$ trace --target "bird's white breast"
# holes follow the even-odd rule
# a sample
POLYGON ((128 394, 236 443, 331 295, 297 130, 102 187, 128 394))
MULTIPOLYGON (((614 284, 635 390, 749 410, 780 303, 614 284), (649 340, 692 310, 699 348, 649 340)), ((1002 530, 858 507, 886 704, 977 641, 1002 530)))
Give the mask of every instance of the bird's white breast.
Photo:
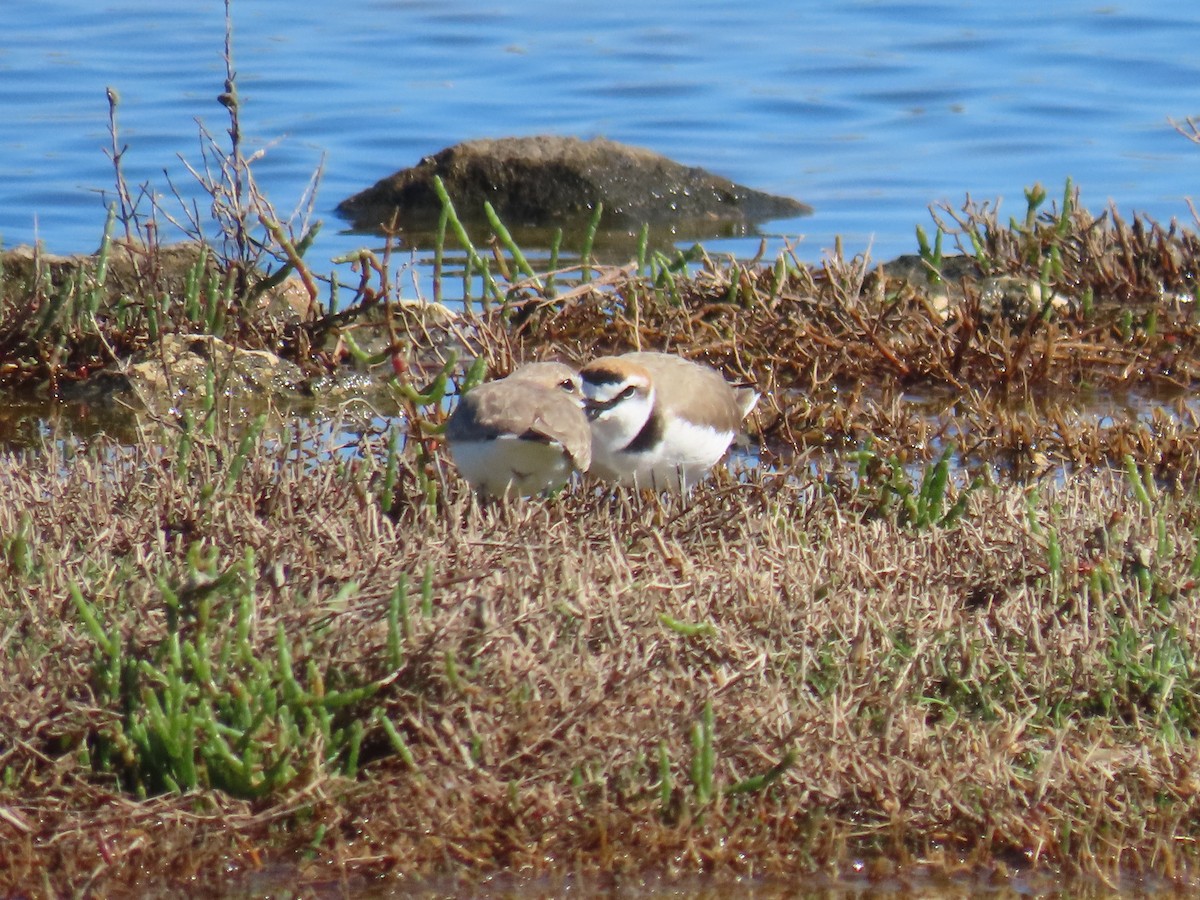
POLYGON ((571 460, 561 444, 524 440, 514 435, 504 435, 491 440, 456 442, 451 448, 451 456, 464 478, 470 483, 491 496, 515 495, 526 496, 558 488, 568 480, 573 470, 571 460))

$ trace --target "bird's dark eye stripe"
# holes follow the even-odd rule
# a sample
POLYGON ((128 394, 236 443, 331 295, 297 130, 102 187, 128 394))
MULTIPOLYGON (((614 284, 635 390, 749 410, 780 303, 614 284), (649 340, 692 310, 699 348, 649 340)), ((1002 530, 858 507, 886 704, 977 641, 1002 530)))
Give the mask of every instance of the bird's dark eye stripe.
POLYGON ((630 398, 636 393, 637 389, 635 385, 629 385, 616 395, 607 400, 600 400, 592 399, 587 401, 587 407, 591 411, 593 418, 603 412, 611 409, 620 403, 630 398))
POLYGON ((586 375, 585 380, 592 384, 597 385, 612 384, 621 382, 625 376, 618 373, 605 371, 602 370, 590 372, 586 375))

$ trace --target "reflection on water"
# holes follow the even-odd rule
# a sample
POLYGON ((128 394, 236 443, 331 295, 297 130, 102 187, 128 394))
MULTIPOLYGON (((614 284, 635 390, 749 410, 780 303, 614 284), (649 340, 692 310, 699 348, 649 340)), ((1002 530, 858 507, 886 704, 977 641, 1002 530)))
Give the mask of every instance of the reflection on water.
POLYGON ((50 440, 66 440, 78 443, 86 443, 96 438, 107 436, 121 443, 130 444, 137 440, 137 416, 129 410, 109 404, 98 406, 83 404, 64 404, 50 400, 22 399, 6 397, 0 405, 0 450, 38 449, 50 440))

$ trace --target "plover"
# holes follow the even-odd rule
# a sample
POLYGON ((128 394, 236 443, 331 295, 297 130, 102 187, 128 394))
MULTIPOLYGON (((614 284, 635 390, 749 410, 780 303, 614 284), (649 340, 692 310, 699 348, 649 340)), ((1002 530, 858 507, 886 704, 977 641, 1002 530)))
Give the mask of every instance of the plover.
POLYGON ((465 480, 484 496, 526 496, 562 487, 575 470, 588 471, 591 455, 590 429, 583 413, 579 374, 563 363, 545 362, 524 365, 505 378, 482 384, 464 394, 446 424, 445 435, 452 458, 465 480))
POLYGON ((724 454, 760 395, 752 389, 734 387, 714 368, 665 353, 638 352, 595 359, 580 371, 586 412, 591 425, 593 462, 591 471, 602 478, 654 489, 684 490, 702 479, 724 454))

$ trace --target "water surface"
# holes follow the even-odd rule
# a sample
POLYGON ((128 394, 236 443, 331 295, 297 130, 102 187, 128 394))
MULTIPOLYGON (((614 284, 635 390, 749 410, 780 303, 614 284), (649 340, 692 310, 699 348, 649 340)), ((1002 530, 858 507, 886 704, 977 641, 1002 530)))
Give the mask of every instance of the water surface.
MULTIPOLYGON (((340 199, 446 145, 476 137, 550 132, 610 138, 644 146, 760 189, 796 197, 817 207, 815 216, 765 225, 775 238, 801 239, 799 255, 816 260, 840 235, 848 251, 883 259, 914 249, 913 226, 929 222, 930 203, 1002 197, 1006 213, 1023 212, 1022 188, 1040 180, 1056 196, 1068 175, 1082 187, 1084 204, 1097 211, 1111 199, 1125 213, 1184 218, 1200 153, 1167 123, 1200 112, 1200 6, 1182 2, 915 2, 867 0, 834 4, 730 4, 716 0, 467 2, 463 0, 346 0, 342 2, 234 0, 234 56, 243 102, 243 129, 264 156, 255 171, 281 210, 291 210, 317 166, 324 166, 316 213, 327 225, 308 259, 321 272, 331 257, 373 241, 347 232, 332 210, 340 199)), ((95 249, 112 185, 105 88, 116 88, 129 180, 195 198, 197 192, 179 157, 201 164, 196 118, 219 137, 228 123, 215 98, 222 88, 223 4, 214 0, 18 1, 7 5, 0 57, 0 237, 7 246, 41 239, 55 253, 95 249)), ((756 238, 715 241, 709 249, 751 256, 756 238)))

